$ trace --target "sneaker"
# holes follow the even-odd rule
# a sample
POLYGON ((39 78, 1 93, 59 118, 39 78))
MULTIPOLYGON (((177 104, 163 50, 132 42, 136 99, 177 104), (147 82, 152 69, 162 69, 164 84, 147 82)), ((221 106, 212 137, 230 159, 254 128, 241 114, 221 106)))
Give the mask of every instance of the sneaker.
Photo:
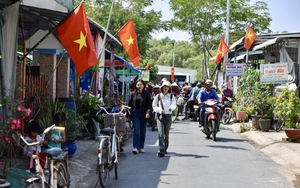
POLYGON ((163 151, 166 153, 164 154, 168 154, 167 150, 163 151))
POLYGON ((140 154, 141 153, 145 153, 145 150, 143 149, 139 149, 140 154))
POLYGON ((202 127, 201 125, 200 130, 203 131, 205 130, 203 125, 202 127))
POLYGON ((132 152, 134 153, 132 154, 138 154, 139 152, 140 151, 136 148, 134 148, 132 152))

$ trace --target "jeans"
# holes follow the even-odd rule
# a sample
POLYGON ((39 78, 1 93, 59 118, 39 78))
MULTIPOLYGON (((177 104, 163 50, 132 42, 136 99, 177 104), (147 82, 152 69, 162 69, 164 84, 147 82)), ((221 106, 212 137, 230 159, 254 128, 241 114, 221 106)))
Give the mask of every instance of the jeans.
POLYGON ((144 149, 144 146, 146 134, 146 128, 147 122, 142 122, 140 118, 140 109, 134 109, 133 112, 132 116, 133 118, 132 122, 133 122, 134 133, 133 140, 133 148, 142 149, 144 149))
POLYGON ((161 117, 162 115, 161 121, 159 120, 157 120, 157 124, 159 139, 159 150, 166 150, 168 149, 169 141, 169 133, 172 121, 172 119, 171 114, 162 114, 161 117))

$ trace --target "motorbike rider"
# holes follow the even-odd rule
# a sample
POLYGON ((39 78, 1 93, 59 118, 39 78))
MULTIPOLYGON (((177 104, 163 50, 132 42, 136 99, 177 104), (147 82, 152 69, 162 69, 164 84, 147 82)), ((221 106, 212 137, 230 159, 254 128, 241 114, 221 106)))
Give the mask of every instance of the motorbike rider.
POLYGON ((226 101, 233 102, 231 101, 226 97, 230 97, 233 101, 233 92, 229 87, 228 89, 228 84, 226 81, 223 85, 222 94, 222 101, 223 105, 226 101))
MULTIPOLYGON (((187 104, 189 111, 190 115, 192 113, 194 113, 194 109, 193 104, 194 106, 194 101, 197 101, 196 95, 197 96, 200 90, 201 84, 197 85, 197 82, 194 82, 191 84, 192 88, 189 99, 187 100, 187 104)), ((188 116, 187 114, 186 114, 186 119, 188 119, 187 115, 188 116)))
MULTIPOLYGON (((206 83, 206 87, 205 90, 201 90, 199 96, 199 100, 197 100, 201 103, 198 105, 201 105, 200 116, 200 123, 201 125, 200 130, 203 131, 204 129, 204 121, 205 123, 204 117, 205 113, 205 109, 207 106, 203 103, 209 99, 214 99, 220 102, 221 102, 221 100, 214 89, 212 89, 213 82, 210 80, 206 80, 205 85, 206 83)), ((218 110, 219 117, 220 117, 220 110, 216 105, 217 112, 218 110)), ((217 119, 221 120, 220 119, 220 118, 217 119)))

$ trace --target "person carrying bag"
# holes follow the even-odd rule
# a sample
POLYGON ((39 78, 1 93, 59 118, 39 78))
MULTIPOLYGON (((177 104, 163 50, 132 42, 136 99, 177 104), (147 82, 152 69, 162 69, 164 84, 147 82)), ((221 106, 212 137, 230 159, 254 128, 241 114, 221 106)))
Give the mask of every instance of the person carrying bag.
POLYGON ((176 109, 176 101, 175 97, 172 96, 171 90, 171 86, 170 82, 166 81, 164 81, 161 86, 161 93, 157 94, 154 99, 152 103, 152 106, 155 113, 156 111, 158 121, 157 124, 159 140, 159 149, 158 156, 161 157, 165 156, 166 153, 167 155, 167 151, 169 144, 169 133, 172 121, 172 111, 176 109))

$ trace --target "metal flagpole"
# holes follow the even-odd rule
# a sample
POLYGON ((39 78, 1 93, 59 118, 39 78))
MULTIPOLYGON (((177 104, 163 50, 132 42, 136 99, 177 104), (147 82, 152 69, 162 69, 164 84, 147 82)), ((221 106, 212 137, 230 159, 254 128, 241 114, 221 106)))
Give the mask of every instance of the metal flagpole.
MULTIPOLYGON (((229 45, 229 32, 230 16, 230 0, 227 0, 227 6, 226 21, 226 35, 225 40, 228 47, 229 45)), ((226 65, 228 62, 228 53, 226 53, 225 59, 224 68, 223 67, 225 79, 228 83, 228 78, 226 76, 226 65)))

